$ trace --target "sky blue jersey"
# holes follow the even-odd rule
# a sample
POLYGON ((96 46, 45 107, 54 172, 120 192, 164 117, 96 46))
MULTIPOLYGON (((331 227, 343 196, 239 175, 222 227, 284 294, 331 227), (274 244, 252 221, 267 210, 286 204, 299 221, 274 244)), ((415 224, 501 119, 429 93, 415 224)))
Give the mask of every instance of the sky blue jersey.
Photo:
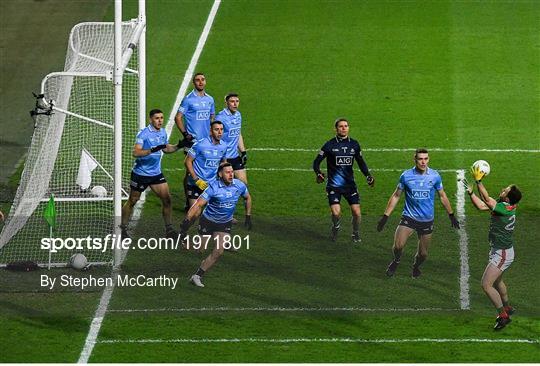
POLYGON ((420 173, 414 168, 404 171, 400 177, 397 188, 405 192, 405 205, 403 211, 403 215, 414 219, 421 222, 427 222, 434 220, 434 212, 435 190, 439 191, 443 189, 442 179, 436 170, 428 168, 425 174, 420 173))
MULTIPOLYGON (((213 182, 217 177, 217 172, 220 162, 224 159, 226 150, 226 144, 220 140, 218 144, 214 144, 211 136, 198 141, 189 149, 188 154, 194 158, 193 164, 193 168, 198 178, 202 179, 208 183, 213 182)), ((194 181, 190 175, 189 180, 189 184, 194 186, 194 181)))
MULTIPOLYGON (((136 158, 133 170, 134 173, 143 176, 155 176, 161 174, 161 159, 164 152, 160 150, 143 157, 136 158)), ((159 145, 168 144, 168 139, 167 134, 164 128, 157 130, 150 123, 146 128, 140 130, 136 137, 136 144, 142 145, 142 149, 146 150, 159 145)))
POLYGON ((199 96, 196 90, 194 90, 184 97, 177 112, 183 113, 186 131, 193 136, 196 141, 204 138, 209 137, 210 125, 210 116, 215 113, 214 98, 205 93, 203 96, 199 96))
POLYGON ((218 223, 225 223, 232 220, 239 197, 246 197, 248 193, 247 187, 241 180, 233 179, 232 185, 226 185, 221 179, 217 179, 211 183, 207 189, 202 193, 201 197, 207 201, 209 201, 202 214, 209 220, 218 223))
POLYGON ((240 111, 237 111, 233 114, 228 108, 224 108, 223 110, 219 112, 215 119, 222 122, 224 130, 222 139, 227 145, 226 159, 239 157, 238 147, 239 137, 241 133, 242 121, 242 117, 240 111))

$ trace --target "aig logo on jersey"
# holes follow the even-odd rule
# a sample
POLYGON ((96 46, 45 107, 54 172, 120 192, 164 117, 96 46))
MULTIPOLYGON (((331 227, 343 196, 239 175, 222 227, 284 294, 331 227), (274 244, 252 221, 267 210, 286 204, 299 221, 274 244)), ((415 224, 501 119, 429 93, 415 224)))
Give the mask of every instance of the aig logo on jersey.
POLYGON ((217 168, 219 167, 220 159, 207 159, 205 162, 205 167, 212 168, 217 168))
POLYGON ((430 191, 423 190, 419 190, 413 189, 412 191, 412 195, 414 199, 421 199, 419 200, 425 199, 429 199, 429 195, 430 191))
POLYGON ((240 135, 240 128, 232 128, 234 129, 230 129, 228 136, 231 137, 236 137, 240 135))
POLYGON ((341 166, 349 166, 353 164, 353 157, 351 156, 336 156, 336 165, 341 166))
POLYGON ((210 117, 210 111, 208 110, 204 110, 202 111, 197 111, 196 115, 196 119, 205 121, 209 119, 210 117))

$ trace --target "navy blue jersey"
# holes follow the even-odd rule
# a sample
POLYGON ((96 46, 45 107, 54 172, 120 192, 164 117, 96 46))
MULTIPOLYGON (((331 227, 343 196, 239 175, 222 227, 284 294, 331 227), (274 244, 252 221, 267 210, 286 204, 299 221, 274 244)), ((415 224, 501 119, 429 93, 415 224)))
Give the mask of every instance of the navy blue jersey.
POLYGON ((340 188, 345 188, 356 187, 353 167, 355 159, 365 177, 369 175, 369 170, 362 156, 360 144, 357 141, 348 137, 342 139, 336 136, 324 144, 313 164, 314 171, 318 174, 320 163, 325 157, 327 161, 327 187, 340 188))

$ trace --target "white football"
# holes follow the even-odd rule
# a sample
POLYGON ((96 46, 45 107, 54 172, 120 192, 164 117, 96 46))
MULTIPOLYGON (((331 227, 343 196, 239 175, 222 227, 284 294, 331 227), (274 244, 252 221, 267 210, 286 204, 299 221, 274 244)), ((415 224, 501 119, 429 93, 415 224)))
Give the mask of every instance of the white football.
POLYGON ((473 163, 473 168, 477 168, 487 176, 490 172, 490 166, 488 162, 484 160, 478 160, 473 163))
POLYGON ((106 197, 107 195, 107 189, 106 191, 105 187, 101 186, 97 185, 99 186, 95 186, 91 189, 91 193, 95 196, 100 197, 106 197))
POLYGON ((72 255, 69 261, 69 265, 73 268, 79 270, 84 269, 88 264, 87 258, 82 254, 80 253, 79 253, 72 255))

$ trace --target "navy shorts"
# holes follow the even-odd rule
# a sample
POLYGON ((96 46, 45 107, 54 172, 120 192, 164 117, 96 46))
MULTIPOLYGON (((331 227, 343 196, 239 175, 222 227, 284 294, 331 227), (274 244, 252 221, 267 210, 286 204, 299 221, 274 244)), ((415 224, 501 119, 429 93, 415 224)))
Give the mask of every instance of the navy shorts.
POLYGON ((346 199, 349 205, 359 204, 359 193, 356 187, 341 188, 335 187, 328 187, 326 188, 328 199, 329 205, 339 204, 342 196, 346 199))
POLYGON ((145 191, 148 186, 161 184, 166 182, 165 177, 161 174, 153 176, 144 176, 136 174, 132 170, 131 175, 130 188, 136 191, 141 192, 145 191))
POLYGON ((230 234, 232 226, 232 220, 225 223, 217 223, 212 221, 208 219, 202 214, 199 220, 198 231, 199 235, 211 235, 215 232, 221 232, 230 234))
POLYGON ((418 237, 422 236, 423 235, 431 234, 433 231, 433 220, 426 222, 424 222, 418 221, 406 216, 402 216, 401 220, 399 224, 401 226, 405 226, 415 230, 417 233, 418 237))
POLYGON ((204 191, 199 188, 198 186, 194 185, 192 185, 188 183, 187 186, 187 195, 189 199, 197 200, 199 197, 204 191))

